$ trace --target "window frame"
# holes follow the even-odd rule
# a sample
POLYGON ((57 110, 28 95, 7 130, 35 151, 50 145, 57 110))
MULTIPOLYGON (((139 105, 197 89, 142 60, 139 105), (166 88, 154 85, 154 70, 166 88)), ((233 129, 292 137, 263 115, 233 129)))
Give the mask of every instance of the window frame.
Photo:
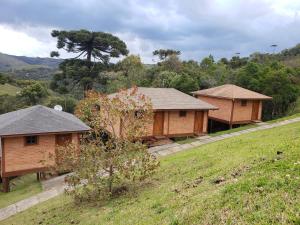
POLYGON ((24 139, 24 146, 28 146, 37 145, 39 144, 39 136, 35 135, 31 135, 29 136, 25 136, 24 139), (33 142, 28 143, 28 138, 33 138, 36 140, 33 142))
POLYGON ((187 111, 183 110, 180 110, 179 113, 179 117, 187 117, 187 111))
POLYGON ((243 107, 247 106, 248 102, 247 99, 242 99, 241 102, 241 106, 243 107))

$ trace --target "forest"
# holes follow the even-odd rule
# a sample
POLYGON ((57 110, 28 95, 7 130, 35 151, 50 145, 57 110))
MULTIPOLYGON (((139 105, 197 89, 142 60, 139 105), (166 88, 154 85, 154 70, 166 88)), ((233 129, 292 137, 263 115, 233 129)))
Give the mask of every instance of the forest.
MULTIPOLYGON (((92 89, 105 93, 112 93, 118 90, 134 86, 175 88, 188 94, 193 91, 212 87, 228 83, 234 84, 273 97, 273 101, 265 102, 263 110, 263 119, 268 120, 284 116, 297 111, 297 100, 299 95, 300 79, 300 45, 275 53, 262 53, 256 52, 246 57, 241 57, 238 53, 231 58, 223 58, 217 59, 212 55, 196 60, 182 59, 180 49, 159 49, 152 51, 156 62, 152 64, 144 64, 140 56, 130 54, 125 43, 117 37, 111 34, 102 32, 91 32, 86 30, 68 31, 60 31, 54 30, 51 34, 53 38, 57 39, 57 50, 72 53, 73 58, 63 59, 59 66, 59 70, 52 75, 50 80, 44 80, 40 81, 31 79, 17 79, 4 72, 0 73, 0 88, 8 87, 15 87, 17 91, 13 93, 0 91, 0 114, 36 104, 41 104, 52 107, 57 104, 62 105, 65 111, 73 112, 78 100, 84 98, 85 92, 92 89)), ((54 51, 50 53, 52 57, 59 57, 58 51, 54 51)))

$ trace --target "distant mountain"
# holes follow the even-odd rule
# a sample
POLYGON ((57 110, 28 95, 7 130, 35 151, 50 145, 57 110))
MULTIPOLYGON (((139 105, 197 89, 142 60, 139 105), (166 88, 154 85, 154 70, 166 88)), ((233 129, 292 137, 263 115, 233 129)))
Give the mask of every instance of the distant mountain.
POLYGON ((5 72, 17 78, 26 79, 51 79, 51 75, 57 71, 59 64, 64 60, 60 59, 46 58, 37 57, 17 56, 0 53, 0 72, 5 72))

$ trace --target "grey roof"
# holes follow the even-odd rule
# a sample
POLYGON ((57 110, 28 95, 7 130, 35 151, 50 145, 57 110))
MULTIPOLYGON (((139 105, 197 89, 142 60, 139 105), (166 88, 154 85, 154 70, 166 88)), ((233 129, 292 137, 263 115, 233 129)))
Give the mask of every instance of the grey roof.
MULTIPOLYGON (((138 87, 137 92, 146 96, 149 97, 152 103, 152 106, 154 110, 193 110, 191 109, 199 110, 203 110, 216 109, 218 108, 208 103, 196 98, 177 90, 173 88, 154 88, 138 87)), ((109 95, 112 97, 116 95, 118 93, 116 93, 109 95)))
POLYGON ((2 136, 32 134, 50 133, 71 132, 87 131, 91 129, 79 119, 73 115, 62 111, 58 111, 41 105, 37 105, 35 106, 15 111, 0 115, 0 136, 2 136))

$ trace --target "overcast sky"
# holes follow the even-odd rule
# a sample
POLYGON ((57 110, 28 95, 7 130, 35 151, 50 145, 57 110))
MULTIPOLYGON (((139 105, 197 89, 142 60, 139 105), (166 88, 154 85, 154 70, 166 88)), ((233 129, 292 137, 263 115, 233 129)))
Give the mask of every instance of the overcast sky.
POLYGON ((152 63, 152 50, 163 48, 169 48, 181 50, 183 59, 190 59, 199 60, 205 56, 211 54, 217 58, 224 57, 230 57, 239 52, 244 56, 256 51, 265 52, 272 52, 270 44, 278 44, 277 51, 293 46, 300 42, 300 0, 294 0, 126 0, 10 0, 0 0, 0 52, 18 55, 49 57, 50 50, 55 50, 56 41, 50 35, 51 29, 86 29, 96 31, 103 31, 113 33, 126 42, 131 54, 139 54, 145 63, 152 63))

